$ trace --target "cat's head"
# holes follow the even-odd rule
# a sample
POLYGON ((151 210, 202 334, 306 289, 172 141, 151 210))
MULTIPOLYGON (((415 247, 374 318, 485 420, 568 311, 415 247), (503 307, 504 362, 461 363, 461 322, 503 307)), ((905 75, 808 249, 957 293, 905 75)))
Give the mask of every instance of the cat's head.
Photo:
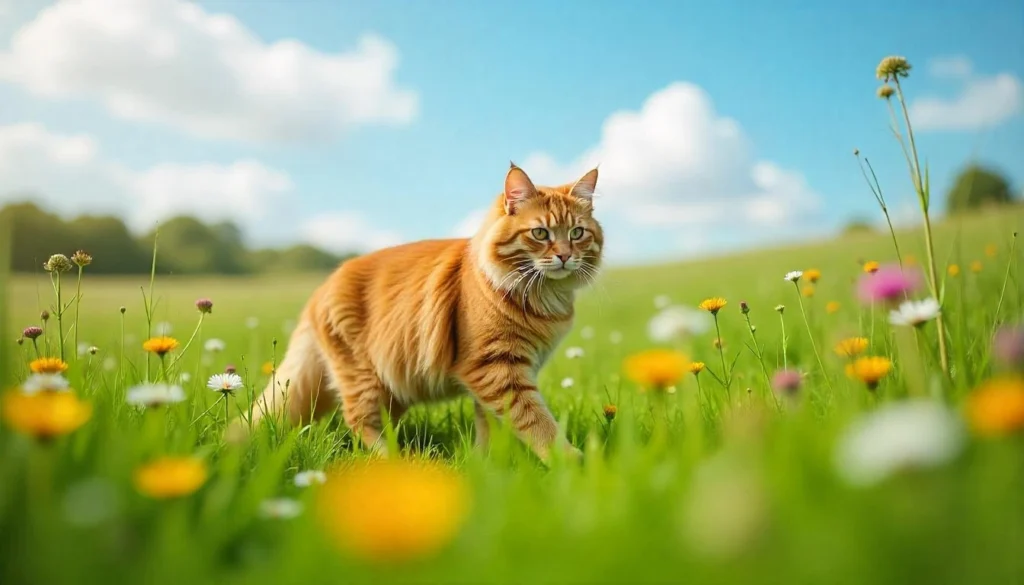
POLYGON ((532 277, 574 284, 585 282, 594 276, 600 264, 603 242, 602 228, 593 215, 593 198, 598 177, 597 168, 591 170, 575 182, 553 187, 535 186, 524 170, 512 164, 506 176, 503 193, 499 196, 478 236, 480 258, 489 277, 498 288, 511 288, 519 276, 525 281, 532 277))

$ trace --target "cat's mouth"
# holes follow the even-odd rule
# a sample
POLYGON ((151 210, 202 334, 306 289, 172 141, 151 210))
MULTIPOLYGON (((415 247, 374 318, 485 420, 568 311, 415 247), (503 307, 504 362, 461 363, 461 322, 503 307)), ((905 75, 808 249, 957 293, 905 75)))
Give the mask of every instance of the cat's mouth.
POLYGON ((543 275, 547 278, 558 280, 563 279, 567 277, 573 273, 573 270, 568 269, 564 268, 548 268, 542 270, 543 275))

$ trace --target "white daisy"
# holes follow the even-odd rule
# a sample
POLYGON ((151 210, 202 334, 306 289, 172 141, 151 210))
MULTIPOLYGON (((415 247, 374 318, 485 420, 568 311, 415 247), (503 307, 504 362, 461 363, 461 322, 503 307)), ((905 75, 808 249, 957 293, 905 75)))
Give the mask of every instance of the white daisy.
POLYGON ((294 478, 294 484, 298 487, 308 487, 315 484, 324 484, 327 480, 327 476, 323 471, 317 470, 306 470, 296 474, 294 478))
POLYGON ((181 386, 158 383, 156 384, 145 384, 134 386, 127 391, 126 399, 126 403, 138 406, 149 407, 156 407, 181 402, 186 399, 185 393, 181 386))
POLYGON ((654 304, 655 308, 659 309, 663 309, 667 307, 671 304, 671 300, 669 296, 663 294, 655 297, 654 300, 654 304))
POLYGON ((938 466, 951 460, 959 453, 964 444, 964 432, 960 420, 950 409, 938 402, 928 399, 914 399, 886 404, 855 422, 840 439, 836 447, 835 460, 839 474, 852 484, 864 486, 878 483, 902 469, 938 466))
POLYGON ((713 327, 713 319, 708 313, 682 306, 668 306, 658 313, 648 322, 648 335, 652 341, 663 343, 681 340, 687 337, 704 334, 713 327))
POLYGON ((580 332, 581 338, 588 340, 594 338, 595 331, 592 326, 584 326, 580 332))
POLYGON ((784 277, 785 280, 791 282, 797 282, 803 275, 803 271, 792 271, 787 273, 784 277))
POLYGON ((894 325, 907 326, 918 326, 922 325, 926 322, 935 319, 940 313, 940 304, 933 298, 927 298, 920 301, 909 300, 902 303, 897 310, 891 310, 889 318, 889 322, 894 325))
POLYGON ((565 389, 571 388, 574 384, 574 380, 570 377, 565 377, 561 382, 561 386, 564 390, 565 389))
POLYGON ((33 394, 44 391, 59 392, 69 390, 69 382, 60 374, 32 374, 26 380, 22 386, 22 391, 27 394, 33 394))
POLYGON ((262 501, 260 505, 260 515, 265 518, 272 519, 291 519, 300 515, 303 509, 301 502, 287 498, 275 498, 262 501))
POLYGON ((609 339, 610 343, 614 344, 618 344, 622 341, 623 337, 621 332, 617 331, 612 331, 609 335, 609 339))
POLYGON ((574 346, 566 349, 565 354, 568 359, 575 359, 583 357, 585 352, 581 347, 574 346))
POLYGON ((221 352, 225 349, 226 345, 224 341, 220 339, 215 338, 211 338, 204 343, 204 347, 205 351, 213 353, 221 352))
POLYGON ((173 330, 173 326, 168 322, 164 321, 156 324, 155 329, 156 335, 161 336, 165 336, 170 335, 173 330))
POLYGON ((208 380, 207 387, 212 390, 220 392, 229 393, 241 388, 245 385, 240 376, 234 373, 213 374, 208 380))

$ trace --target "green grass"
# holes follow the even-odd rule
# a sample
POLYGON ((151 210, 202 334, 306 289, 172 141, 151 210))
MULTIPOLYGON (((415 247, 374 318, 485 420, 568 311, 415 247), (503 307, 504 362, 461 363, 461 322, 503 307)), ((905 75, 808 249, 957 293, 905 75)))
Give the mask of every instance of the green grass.
MULTIPOLYGON (((860 260, 894 260, 889 234, 870 234, 680 264, 611 270, 580 299, 575 327, 539 377, 544 397, 586 455, 584 464, 543 467, 506 435, 498 434, 489 457, 472 451, 472 409, 468 400, 413 409, 398 428, 398 442, 409 456, 440 458, 466 476, 472 495, 471 513, 457 536, 438 555, 418 562, 382 564, 363 561, 333 547, 321 532, 311 494, 292 485, 294 473, 364 456, 338 420, 324 420, 307 429, 263 428, 247 446, 226 445, 221 438, 224 414, 204 387, 205 377, 233 363, 248 385, 230 405, 237 410, 266 382, 260 365, 284 354, 289 323, 323 276, 244 278, 157 278, 154 322, 167 321, 184 345, 198 320, 194 299, 210 297, 215 309, 171 375, 188 372, 187 400, 159 415, 139 412, 124 403, 125 389, 146 377, 144 290, 149 277, 85 278, 79 340, 100 349, 72 360, 68 378, 95 411, 85 427, 50 444, 37 444, 4 426, 0 432, 0 583, 704 583, 1012 583, 1024 580, 1024 460, 1021 434, 1000 439, 971 438, 954 460, 935 468, 906 471, 868 488, 849 485, 836 473, 835 443, 850 423, 883 404, 933 389, 957 413, 962 398, 993 373, 988 340, 996 323, 1021 321, 1023 301, 1020 244, 1009 254, 1024 215, 1020 208, 936 225, 939 266, 956 261, 964 272, 944 283, 953 377, 944 383, 938 372, 934 324, 926 325, 917 348, 926 374, 919 389, 881 309, 872 316, 852 298, 860 260), (719 316, 727 361, 735 363, 730 397, 707 373, 701 379, 705 400, 699 403, 692 376, 659 401, 622 376, 622 359, 652 346, 645 333, 658 293, 690 308, 709 295, 729 299, 719 316), (211 478, 196 494, 174 501, 152 501, 135 492, 130 478, 136 466, 163 453, 201 453, 210 464, 211 478), (770 374, 782 365, 778 303, 787 305, 788 364, 810 374, 798 404, 780 407, 767 389, 738 306, 748 301, 770 374), (873 337, 871 353, 893 356, 896 368, 873 395, 843 375, 843 364, 830 350, 838 339, 857 334, 873 337), (810 326, 834 389, 829 391, 815 360, 793 285, 782 280, 785 272, 816 267, 824 273, 814 296, 805 300, 810 326), (262 499, 291 496, 307 504, 301 517, 268 521, 257 514, 262 499), (223 338, 227 351, 211 356, 202 352, 202 340, 223 338), (619 414, 609 424, 601 412, 605 404, 616 404, 619 414), (584 348, 584 358, 569 360, 563 353, 570 345, 584 348), (842 303, 838 314, 825 314, 827 301, 842 303), (973 259, 985 263, 979 274, 967 269, 973 259), (664 434, 653 432, 662 416, 668 423, 664 434), (983 252, 989 243, 999 246, 994 259, 983 252)), ((49 279, 43 274, 12 279, 13 327, 32 326, 53 302, 49 279)), ((709 332, 677 348, 720 372, 720 359, 709 332)), ((23 380, 32 350, 29 344, 11 347, 9 379, 23 380)), ((904 257, 926 258, 918 230, 898 234, 904 257)), ((51 318, 44 344, 53 354, 55 324, 51 318)), ((151 377, 159 377, 158 362, 150 357, 151 377)))

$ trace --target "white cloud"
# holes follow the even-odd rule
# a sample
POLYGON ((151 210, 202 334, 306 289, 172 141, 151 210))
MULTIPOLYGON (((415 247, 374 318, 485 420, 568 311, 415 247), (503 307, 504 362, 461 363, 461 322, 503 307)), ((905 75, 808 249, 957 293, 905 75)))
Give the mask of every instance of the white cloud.
POLYGON ((973 71, 973 65, 969 58, 962 55, 955 55, 932 59, 928 65, 928 71, 932 76, 940 78, 964 78, 970 76, 973 71))
POLYGON ((476 233, 487 214, 487 209, 476 209, 467 214, 455 227, 452 232, 452 237, 461 238, 470 238, 476 233))
POLYGON ((36 95, 53 98, 87 97, 101 101, 112 114, 123 119, 155 122, 199 137, 263 143, 301 142, 334 138, 348 129, 361 124, 400 124, 409 122, 418 112, 417 93, 397 87, 393 75, 398 62, 397 50, 389 41, 374 35, 363 35, 353 50, 343 53, 324 53, 293 39, 266 43, 231 15, 207 13, 196 4, 179 0, 67 0, 45 9, 13 35, 9 52, 0 52, 0 79, 25 87, 36 95))
POLYGON ((594 205, 604 217, 624 218, 634 226, 657 227, 686 227, 705 231, 728 225, 742 229, 746 235, 759 228, 769 229, 782 227, 818 209, 819 198, 809 187, 801 174, 767 161, 758 161, 752 156, 749 141, 736 121, 716 114, 709 96, 699 87, 690 83, 674 83, 650 96, 638 111, 620 111, 609 116, 603 124, 600 142, 569 164, 561 165, 544 153, 532 154, 522 165, 538 183, 564 183, 599 164, 598 198, 594 205))
POLYGON ((401 236, 393 232, 375 229, 360 213, 336 212, 317 216, 308 220, 302 225, 301 230, 309 242, 330 251, 342 253, 347 252, 366 252, 399 244, 402 240, 401 236))
POLYGON ((32 195, 34 200, 64 214, 104 212, 120 215, 136 230, 150 229, 156 220, 180 213, 192 213, 206 220, 256 221, 268 217, 292 190, 292 182, 286 174, 253 161, 240 161, 225 165, 209 164, 191 165, 163 164, 142 170, 135 170, 104 156, 95 140, 88 136, 55 134, 36 124, 26 123, 0 127, 0 201, 32 195))
POLYGON ((932 60, 929 64, 929 74, 939 78, 956 80, 962 83, 956 95, 949 98, 926 96, 912 101, 909 107, 910 116, 916 130, 927 131, 957 131, 978 130, 996 127, 1024 111, 1024 86, 1019 78, 1009 73, 987 76, 975 74, 970 60, 962 56, 954 56, 932 60))

